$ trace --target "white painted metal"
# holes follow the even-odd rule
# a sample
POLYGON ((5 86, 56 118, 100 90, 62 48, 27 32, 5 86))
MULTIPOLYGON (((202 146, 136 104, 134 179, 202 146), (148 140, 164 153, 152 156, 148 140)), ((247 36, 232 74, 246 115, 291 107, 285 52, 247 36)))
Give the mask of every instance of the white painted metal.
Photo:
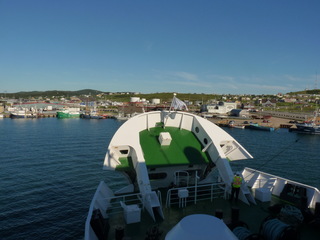
POLYGON ((168 232, 165 238, 167 240, 174 240, 178 239, 189 240, 223 240, 236 240, 238 239, 231 231, 222 220, 210 215, 200 214, 194 214, 183 218, 175 227, 168 232))
POLYGON ((254 189, 259 188, 264 188, 270 191, 272 195, 279 196, 283 190, 286 184, 291 184, 295 186, 302 187, 306 189, 308 206, 310 208, 315 208, 315 203, 320 201, 320 193, 318 189, 314 187, 297 182, 293 181, 270 174, 253 169, 249 168, 245 168, 242 173, 244 180, 248 186, 254 189))

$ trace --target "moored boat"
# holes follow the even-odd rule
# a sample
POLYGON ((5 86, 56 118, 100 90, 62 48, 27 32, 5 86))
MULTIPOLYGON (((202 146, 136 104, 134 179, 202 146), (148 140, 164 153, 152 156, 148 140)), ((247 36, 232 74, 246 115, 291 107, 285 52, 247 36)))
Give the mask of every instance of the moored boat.
POLYGON ((97 109, 96 103, 94 102, 93 104, 89 104, 94 106, 88 107, 90 106, 87 106, 85 111, 83 112, 85 113, 80 114, 80 118, 89 119, 103 119, 103 116, 100 115, 97 109))
POLYGON ((80 108, 67 108, 69 109, 65 109, 57 112, 57 118, 79 118, 80 116, 80 108))
POLYGON ((32 111, 21 110, 17 110, 15 111, 10 113, 10 118, 37 118, 37 113, 36 113, 32 111))
POLYGON ((295 124, 296 128, 290 128, 289 130, 293 132, 309 134, 320 134, 320 120, 318 119, 319 111, 320 110, 316 110, 315 115, 314 113, 314 117, 312 120, 301 123, 299 123, 295 124))
POLYGON ((246 126, 246 128, 255 130, 268 131, 273 131, 276 130, 272 127, 268 126, 264 126, 260 125, 257 123, 250 123, 250 124, 246 126))
POLYGON ((233 126, 233 128, 240 129, 245 129, 245 125, 237 125, 233 126))
POLYGON ((311 122, 306 123, 305 121, 305 123, 295 124, 296 128, 290 128, 290 131, 299 133, 310 134, 320 134, 320 125, 316 125, 315 123, 311 122))
POLYGON ((96 110, 93 110, 86 112, 80 115, 81 118, 88 119, 103 119, 103 116, 99 115, 97 111, 96 110))
POLYGON ((241 202, 232 203, 229 199, 234 173, 229 161, 248 159, 253 157, 234 138, 212 122, 187 112, 171 111, 158 111, 144 113, 131 118, 120 127, 111 140, 104 161, 103 168, 108 171, 116 171, 123 174, 126 184, 117 189, 111 189, 103 180, 99 185, 91 203, 85 226, 85 239, 121 239, 126 236, 135 239, 181 239, 239 239, 241 234, 255 234, 261 229, 260 235, 266 239, 270 235, 276 237, 280 234, 292 234, 292 239, 297 239, 298 233, 306 239, 318 239, 319 233, 308 225, 300 227, 304 223, 298 221, 299 227, 290 225, 284 218, 271 218, 272 214, 270 206, 277 203, 285 204, 289 202, 304 211, 308 212, 311 220, 317 219, 316 213, 320 211, 316 207, 320 201, 320 194, 318 189, 266 173, 249 168, 242 169, 241 174, 243 181, 241 185, 239 198, 241 202), (249 226, 250 230, 243 226, 249 226))
POLYGON ((228 127, 232 128, 243 129, 245 128, 245 125, 237 124, 236 125, 235 121, 231 120, 233 121, 229 121, 228 126, 228 127))
POLYGON ((81 118, 88 119, 103 119, 103 116, 97 115, 93 115, 89 113, 90 114, 81 114, 81 118))

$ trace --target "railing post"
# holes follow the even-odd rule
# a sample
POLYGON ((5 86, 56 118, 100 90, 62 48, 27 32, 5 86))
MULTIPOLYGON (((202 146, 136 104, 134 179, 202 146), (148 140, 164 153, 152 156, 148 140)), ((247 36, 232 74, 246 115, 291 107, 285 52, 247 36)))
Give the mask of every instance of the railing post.
POLYGON ((170 188, 167 192, 166 205, 167 208, 171 206, 170 201, 171 203, 171 190, 170 188))
POLYGON ((197 189, 198 177, 197 170, 195 173, 195 195, 194 204, 196 204, 197 200, 197 189))
POLYGON ((162 196, 160 191, 158 189, 157 194, 160 204, 160 205, 162 209, 162 196))

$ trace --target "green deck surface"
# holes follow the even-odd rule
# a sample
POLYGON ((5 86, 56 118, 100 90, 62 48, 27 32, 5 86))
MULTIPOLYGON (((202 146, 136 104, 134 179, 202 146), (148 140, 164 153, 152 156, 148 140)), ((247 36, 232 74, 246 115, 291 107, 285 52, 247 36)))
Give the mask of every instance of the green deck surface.
POLYGON ((208 155, 200 150, 203 148, 203 147, 192 132, 182 129, 171 127, 165 127, 165 130, 161 127, 156 127, 140 132, 140 142, 144 155, 146 163, 149 167, 163 167, 167 165, 181 165, 202 164, 206 164, 211 161, 208 155), (169 132, 172 138, 170 146, 161 146, 159 140, 159 136, 161 132, 169 132))

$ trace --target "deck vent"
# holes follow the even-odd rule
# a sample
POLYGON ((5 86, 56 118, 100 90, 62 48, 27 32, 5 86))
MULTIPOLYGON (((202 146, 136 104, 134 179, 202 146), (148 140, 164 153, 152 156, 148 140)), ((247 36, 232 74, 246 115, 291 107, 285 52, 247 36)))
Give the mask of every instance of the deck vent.
POLYGON ((171 142, 172 139, 170 133, 168 132, 161 132, 159 137, 159 141, 162 147, 163 146, 169 146, 171 142))

